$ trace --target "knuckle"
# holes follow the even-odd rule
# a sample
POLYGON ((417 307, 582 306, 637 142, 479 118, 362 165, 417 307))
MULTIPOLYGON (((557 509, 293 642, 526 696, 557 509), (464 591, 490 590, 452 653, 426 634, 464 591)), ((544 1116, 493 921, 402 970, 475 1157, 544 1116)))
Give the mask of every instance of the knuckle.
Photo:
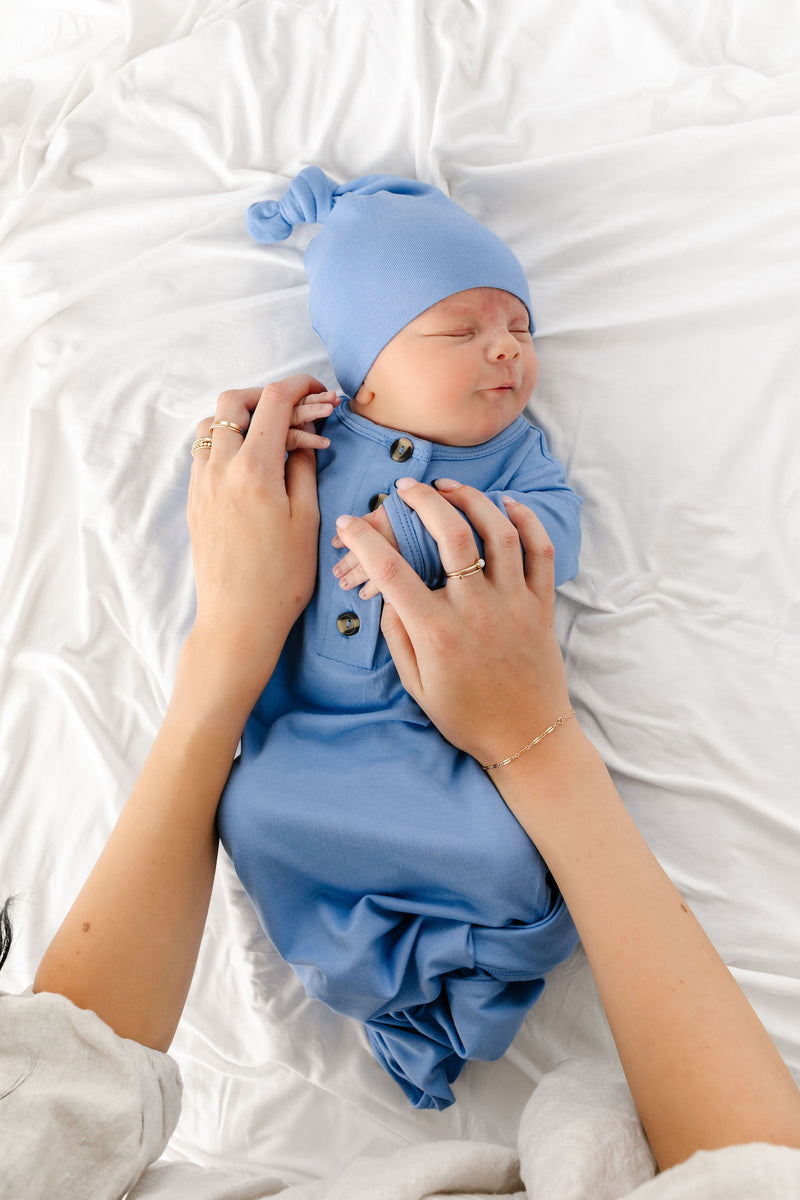
POLYGON ((502 550, 512 550, 519 547, 520 541, 517 531, 513 527, 510 529, 503 529, 499 535, 499 545, 502 550))
POLYGON ((261 393, 260 401, 264 403, 272 403, 272 404, 284 402, 288 399, 287 391, 281 383, 277 382, 269 382, 263 389, 261 393))
POLYGON ((375 568, 370 573, 370 577, 375 585, 380 589, 391 585, 397 577, 398 573, 398 568, 397 563, 390 559, 381 559, 376 564, 375 568))
POLYGON ((218 406, 224 406, 236 400, 237 396, 237 393, 235 389, 227 389, 218 395, 217 402, 218 406))
POLYGON ((474 543, 471 531, 464 522, 458 529, 453 531, 448 539, 448 543, 451 551, 454 555, 459 555, 469 552, 474 543))

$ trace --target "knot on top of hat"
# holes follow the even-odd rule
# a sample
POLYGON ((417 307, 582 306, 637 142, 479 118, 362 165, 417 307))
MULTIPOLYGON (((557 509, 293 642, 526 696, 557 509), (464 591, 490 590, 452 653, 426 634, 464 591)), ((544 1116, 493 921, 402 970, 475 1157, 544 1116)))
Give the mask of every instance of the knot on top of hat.
POLYGON ((296 224, 323 222, 331 212, 337 185, 318 167, 312 166, 305 169, 298 174, 278 201, 270 200, 253 203, 247 210, 246 223, 248 231, 255 240, 266 244, 287 239, 296 224))

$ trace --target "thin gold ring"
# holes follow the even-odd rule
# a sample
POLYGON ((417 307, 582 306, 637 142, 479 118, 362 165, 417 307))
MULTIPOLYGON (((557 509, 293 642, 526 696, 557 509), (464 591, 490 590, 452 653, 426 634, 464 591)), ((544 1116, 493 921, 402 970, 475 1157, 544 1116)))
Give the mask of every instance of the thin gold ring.
POLYGON ((210 437, 206 437, 202 438, 199 438, 194 441, 191 448, 192 458, 201 449, 210 449, 212 445, 212 441, 210 437))
POLYGON ((479 557, 469 566, 459 571, 445 572, 446 579, 455 578, 461 579, 480 572, 485 568, 485 560, 479 557))
POLYGON ((216 420, 210 427, 210 431, 219 428, 227 428, 239 434, 244 438, 245 436, 245 432, 243 428, 236 423, 224 420, 216 420))

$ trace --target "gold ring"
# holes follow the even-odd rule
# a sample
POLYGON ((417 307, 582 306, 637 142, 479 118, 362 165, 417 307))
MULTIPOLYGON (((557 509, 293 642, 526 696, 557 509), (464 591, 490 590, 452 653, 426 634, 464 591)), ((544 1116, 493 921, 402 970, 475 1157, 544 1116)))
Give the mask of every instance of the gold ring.
POLYGON ((212 445, 212 441, 210 437, 206 437, 202 438, 199 438, 194 441, 191 448, 192 457, 194 457, 198 450, 203 449, 210 449, 212 445))
POLYGON ((245 436, 245 432, 239 424, 224 420, 216 420, 210 427, 210 431, 219 428, 227 428, 239 434, 244 438, 245 436))
POLYGON ((446 579, 455 578, 461 579, 480 572, 485 568, 485 560, 479 557, 468 567, 458 571, 446 572, 445 575, 446 579))

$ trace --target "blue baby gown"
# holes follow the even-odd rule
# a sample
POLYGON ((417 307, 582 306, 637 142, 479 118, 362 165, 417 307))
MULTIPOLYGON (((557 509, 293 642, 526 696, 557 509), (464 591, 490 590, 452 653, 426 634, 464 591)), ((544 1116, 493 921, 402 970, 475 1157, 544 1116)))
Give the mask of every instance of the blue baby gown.
POLYGON ((330 545, 339 513, 361 513, 383 501, 402 553, 431 587, 444 582, 435 542, 395 491, 394 480, 403 475, 427 482, 442 476, 473 484, 499 502, 508 493, 536 511, 555 547, 556 584, 576 574, 581 500, 566 484, 563 469, 546 448, 543 436, 523 415, 486 444, 451 448, 377 425, 352 412, 345 400, 324 425, 332 444, 317 454, 321 523, 318 585, 313 599, 291 633, 272 679, 246 722, 241 751, 221 800, 218 819, 221 839, 269 937, 312 997, 364 1023, 374 1054, 416 1107, 442 1109, 454 1101, 451 1085, 468 1059, 494 1060, 504 1053, 543 987, 543 976, 569 955, 578 940, 571 918, 543 860, 476 761, 447 742, 402 687, 380 631, 381 598, 366 601, 340 588, 330 569, 342 555, 330 545))

